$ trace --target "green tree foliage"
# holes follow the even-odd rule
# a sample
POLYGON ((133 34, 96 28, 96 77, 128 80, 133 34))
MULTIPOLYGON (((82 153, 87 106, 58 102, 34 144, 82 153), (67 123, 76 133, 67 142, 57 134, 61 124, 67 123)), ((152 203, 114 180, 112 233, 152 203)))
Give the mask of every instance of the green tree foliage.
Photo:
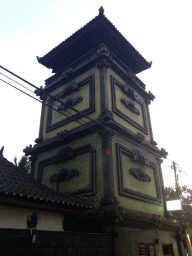
POLYGON ((24 157, 23 155, 19 161, 18 163, 16 155, 13 160, 14 160, 14 164, 20 169, 28 173, 30 173, 31 169, 31 160, 30 162, 29 157, 24 155, 24 157))
MULTIPOLYGON (((179 197, 178 199, 181 199, 183 204, 183 210, 182 212, 178 211, 173 211, 172 213, 172 217, 175 219, 180 219, 182 216, 182 218, 186 224, 187 223, 190 228, 192 228, 192 189, 191 189, 186 186, 182 186, 179 190, 179 197)), ((177 199, 176 190, 174 188, 170 187, 166 187, 165 189, 165 193, 167 200, 172 200, 177 199)))

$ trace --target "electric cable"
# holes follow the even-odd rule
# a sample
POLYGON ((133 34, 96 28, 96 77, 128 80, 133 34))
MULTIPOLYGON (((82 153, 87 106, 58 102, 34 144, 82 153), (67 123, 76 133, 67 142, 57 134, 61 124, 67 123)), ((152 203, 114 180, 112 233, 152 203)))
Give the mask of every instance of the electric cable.
MULTIPOLYGON (((1 66, 0 67, 1 68, 11 74, 15 76, 31 86, 45 94, 55 100, 62 104, 66 105, 69 108, 73 110, 82 116, 94 122, 100 126, 104 128, 104 129, 114 133, 124 139, 133 142, 133 141, 127 138, 121 134, 114 130, 110 128, 109 127, 102 124, 98 121, 93 119, 77 110, 71 106, 61 101, 55 97, 46 92, 40 88, 39 88, 26 80, 17 75, 5 68, 1 66)), ((156 155, 159 155, 154 152, 150 150, 147 150, 150 152, 156 155)), ((114 141, 122 142, 117 139, 115 138, 116 139, 111 139, 114 141)), ((39 99, 38 101, 42 103, 39 99)), ((37 100, 36 98, 32 97, 33 98, 37 100)), ((56 111, 59 111, 57 110, 53 109, 56 111)), ((82 120, 80 121, 84 121, 84 122, 86 121, 82 120)), ((3 81, 5 80, 0 79, 3 81)), ((71 113, 70 113, 71 115, 73 114, 71 113)), ((13 87, 15 88, 14 85, 13 87)), ((21 89, 20 91, 22 92, 21 89)), ((25 94, 27 95, 26 92, 25 94)), ((89 123, 84 123, 87 124, 89 123)), ((45 105, 47 105, 46 103, 45 105)), ((60 111, 59 113, 61 113, 60 111)), ((137 142, 136 144, 138 144, 137 142)))

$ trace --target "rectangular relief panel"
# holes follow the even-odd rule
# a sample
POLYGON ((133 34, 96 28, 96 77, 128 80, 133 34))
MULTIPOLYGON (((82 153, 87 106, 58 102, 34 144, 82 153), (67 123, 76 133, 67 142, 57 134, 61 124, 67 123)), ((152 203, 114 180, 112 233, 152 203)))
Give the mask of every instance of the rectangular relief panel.
POLYGON ((64 193, 79 194, 83 196, 94 195, 96 194, 96 164, 95 160, 96 156, 95 150, 92 148, 91 144, 87 144, 87 145, 76 148, 66 147, 58 151, 56 155, 53 156, 39 162, 38 167, 38 180, 49 187, 64 193))
POLYGON ((53 96, 56 98, 56 99, 49 99, 49 104, 47 121, 46 130, 47 132, 64 125, 72 121, 74 121, 82 117, 81 113, 86 115, 95 112, 95 86, 94 75, 92 75, 79 82, 71 82, 66 85, 63 90, 53 96), (70 108, 71 107, 75 109, 79 111, 77 112, 70 108), (57 99, 61 102, 58 102, 57 99))
POLYGON ((135 127, 146 134, 148 134, 148 131, 146 114, 144 102, 140 99, 136 93, 130 86, 124 85, 122 84, 118 81, 111 75, 111 80, 112 100, 112 106, 113 112, 135 127))
POLYGON ((157 167, 155 163, 150 161, 145 157, 143 153, 136 149, 131 150, 124 147, 118 144, 117 145, 117 160, 118 166, 119 188, 119 194, 125 196, 140 200, 159 205, 161 205, 161 199, 160 184, 157 171, 157 167))

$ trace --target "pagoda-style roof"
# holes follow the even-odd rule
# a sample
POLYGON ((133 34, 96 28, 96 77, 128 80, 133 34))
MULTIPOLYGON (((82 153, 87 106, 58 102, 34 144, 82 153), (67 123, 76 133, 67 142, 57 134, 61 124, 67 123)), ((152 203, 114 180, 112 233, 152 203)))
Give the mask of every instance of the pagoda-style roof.
POLYGON ((83 27, 76 32, 44 56, 42 57, 37 57, 39 63, 43 64, 46 68, 51 68, 55 74, 68 66, 68 65, 84 55, 88 52, 102 43, 104 43, 114 54, 118 56, 121 60, 132 72, 136 74, 144 70, 148 69, 151 65, 151 63, 147 62, 141 55, 123 36, 108 19, 104 16, 104 9, 101 7, 99 10, 99 15, 97 16, 83 27))

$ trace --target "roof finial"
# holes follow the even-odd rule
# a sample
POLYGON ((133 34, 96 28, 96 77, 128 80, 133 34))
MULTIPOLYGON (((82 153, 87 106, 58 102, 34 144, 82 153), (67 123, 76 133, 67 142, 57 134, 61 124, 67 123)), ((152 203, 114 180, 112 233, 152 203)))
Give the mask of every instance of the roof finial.
POLYGON ((3 157, 3 154, 4 146, 3 146, 0 151, 0 157, 3 157))
POLYGON ((101 6, 99 9, 99 15, 104 15, 104 8, 101 6))

